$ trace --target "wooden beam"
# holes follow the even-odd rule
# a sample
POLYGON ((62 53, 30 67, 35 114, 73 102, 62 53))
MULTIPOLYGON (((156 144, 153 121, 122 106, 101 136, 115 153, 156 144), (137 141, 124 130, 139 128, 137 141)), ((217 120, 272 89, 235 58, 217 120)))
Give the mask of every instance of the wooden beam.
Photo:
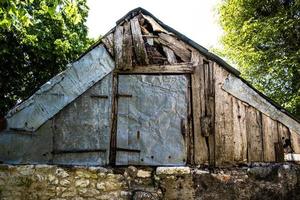
POLYGON ((132 36, 133 40, 133 45, 135 53, 135 57, 138 65, 145 65, 149 64, 149 60, 147 54, 144 42, 142 35, 140 26, 138 18, 138 15, 130 20, 132 36))
POLYGON ((192 54, 192 60, 191 58, 192 63, 195 68, 195 72, 191 75, 191 92, 192 96, 191 101, 192 99, 192 116, 193 120, 192 121, 193 127, 194 149, 194 160, 195 164, 206 164, 208 161, 208 146, 205 138, 202 133, 201 129, 202 123, 201 118, 202 112, 202 108, 205 107, 204 103, 205 101, 204 96, 202 92, 203 91, 202 82, 204 82, 203 77, 204 79, 203 72, 203 58, 198 52, 194 51, 192 54))
POLYGON ((117 140, 117 122, 118 104, 118 96, 117 98, 118 90, 118 76, 117 74, 113 74, 112 89, 112 98, 111 117, 111 124, 110 122, 111 131, 110 143, 109 160, 109 164, 111 165, 115 165, 116 163, 116 158, 117 140))
POLYGON ((178 65, 158 65, 140 66, 135 66, 132 70, 128 71, 119 70, 115 70, 116 73, 121 74, 190 74, 194 72, 194 67, 188 64, 182 64, 178 65))
POLYGON ((120 66, 119 68, 124 70, 128 70, 132 69, 132 64, 133 50, 132 46, 133 46, 132 38, 130 24, 129 22, 125 22, 124 25, 123 45, 122 54, 123 66, 120 66))

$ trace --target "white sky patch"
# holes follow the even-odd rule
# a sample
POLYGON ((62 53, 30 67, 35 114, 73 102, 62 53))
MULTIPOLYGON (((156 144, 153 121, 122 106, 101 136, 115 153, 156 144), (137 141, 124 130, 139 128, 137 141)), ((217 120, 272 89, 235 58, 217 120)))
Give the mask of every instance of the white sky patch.
POLYGON ((97 38, 101 35, 103 35, 116 25, 114 23, 134 8, 141 7, 147 10, 163 22, 206 48, 210 48, 220 46, 218 41, 222 33, 220 26, 218 26, 215 8, 219 0, 186 0, 182 1, 168 0, 109 0, 105 1, 97 0, 88 0, 87 2, 90 9, 87 21, 87 25, 89 29, 89 37, 97 38))

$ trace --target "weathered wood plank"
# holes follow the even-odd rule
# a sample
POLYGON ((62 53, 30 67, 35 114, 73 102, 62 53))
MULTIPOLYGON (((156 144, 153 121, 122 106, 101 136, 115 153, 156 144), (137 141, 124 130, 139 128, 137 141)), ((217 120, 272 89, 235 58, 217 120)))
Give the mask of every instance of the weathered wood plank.
POLYGON ((262 114, 254 108, 250 106, 246 108, 246 126, 247 134, 248 154, 248 162, 262 162, 263 160, 263 144, 262 139, 263 141, 262 132, 262 124, 261 126, 262 120, 262 114))
POLYGON ((300 154, 300 133, 298 133, 292 130, 290 130, 291 132, 291 145, 294 152, 294 153, 299 154, 300 154))
POLYGON ((189 64, 185 63, 187 64, 168 65, 156 65, 140 66, 136 66, 131 70, 130 71, 116 70, 115 72, 122 74, 187 74, 194 73, 194 67, 189 64))
POLYGON ((286 153, 290 153, 294 152, 292 151, 291 140, 291 136, 290 136, 291 134, 289 130, 286 126, 279 122, 277 122, 278 132, 279 141, 283 144, 284 152, 286 153))
POLYGON ((135 53, 135 57, 138 65, 145 65, 149 64, 149 62, 145 46, 141 31, 140 24, 139 25, 138 15, 130 20, 132 36, 133 40, 133 44, 135 53))
POLYGON ((111 165, 115 165, 116 163, 116 157, 117 151, 116 153, 117 143, 117 122, 118 104, 118 96, 117 98, 118 90, 118 76, 117 74, 113 74, 112 89, 112 100, 111 117, 111 121, 110 128, 111 126, 110 132, 111 130, 110 141, 109 160, 109 164, 111 165))
POLYGON ((276 159, 275 154, 275 148, 274 143, 277 143, 278 141, 278 134, 277 123, 269 117, 263 114, 262 117, 262 121, 263 139, 263 143, 264 157, 264 161, 267 162, 275 162, 276 159))
POLYGON ((132 46, 132 38, 130 24, 129 22, 125 22, 124 24, 124 28, 123 45, 123 50, 122 54, 123 66, 121 68, 125 70, 129 70, 132 69, 132 59, 133 55, 132 46))
POLYGON ((221 165, 231 165, 234 161, 234 146, 233 121, 232 100, 232 96, 227 93, 223 91, 221 87, 224 81, 228 74, 225 70, 220 67, 215 67, 215 125, 215 155, 216 165, 220 166, 221 165))
POLYGON ((208 147, 205 138, 201 132, 201 116, 202 111, 201 106, 205 107, 204 101, 204 95, 201 95, 201 91, 202 87, 201 86, 202 82, 204 82, 203 77, 203 59, 195 50, 192 55, 192 59, 191 60, 193 64, 194 67, 195 65, 195 72, 191 75, 191 79, 192 101, 193 124, 194 138, 194 158, 195 164, 203 164, 208 162, 208 147))
POLYGON ((266 115, 271 117, 273 120, 277 120, 285 125, 290 129, 294 131, 299 131, 300 129, 300 123, 283 112, 278 109, 255 91, 246 84, 239 78, 233 75, 229 75, 224 84, 222 88, 229 93, 242 101, 243 101, 254 107, 259 110, 266 115))
POLYGON ((169 48, 165 46, 163 46, 163 50, 165 53, 167 57, 168 62, 171 64, 176 64, 177 62, 176 56, 175 55, 173 51, 169 48))
POLYGON ((116 26, 116 28, 114 34, 114 53, 115 57, 116 69, 121 68, 123 65, 123 33, 123 26, 116 26))
POLYGON ((275 161, 278 162, 284 162, 284 151, 283 144, 280 142, 276 142, 275 144, 274 142, 275 152, 275 161))
POLYGON ((111 33, 109 34, 105 37, 104 37, 101 39, 106 48, 111 55, 114 56, 114 33, 111 33))
POLYGON ((247 141, 246 120, 246 105, 242 102, 235 98, 233 98, 233 125, 234 141, 233 139, 234 147, 234 158, 235 162, 242 163, 246 163, 247 161, 247 141))
POLYGON ((183 42, 179 40, 175 37, 164 33, 160 33, 159 36, 159 38, 155 38, 159 41, 158 42, 168 47, 173 50, 175 54, 179 57, 185 62, 189 62, 191 58, 191 51, 187 45, 183 42))

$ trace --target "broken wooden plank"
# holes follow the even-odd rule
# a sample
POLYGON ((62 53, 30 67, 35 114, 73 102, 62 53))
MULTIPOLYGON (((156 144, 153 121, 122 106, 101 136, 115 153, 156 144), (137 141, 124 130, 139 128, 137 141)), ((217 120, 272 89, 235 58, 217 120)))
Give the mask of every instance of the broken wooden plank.
POLYGON ((102 42, 105 46, 109 53, 113 56, 114 56, 114 34, 112 33, 108 34, 107 36, 102 38, 101 40, 102 42))
POLYGON ((246 120, 246 105, 242 102, 235 98, 233 98, 233 125, 234 141, 233 139, 234 145, 234 158, 235 162, 240 163, 246 163, 247 161, 247 141, 246 120))
POLYGON ((277 123, 269 117, 263 114, 262 115, 262 121, 263 139, 263 145, 264 161, 267 162, 275 162, 276 158, 275 157, 275 148, 274 143, 277 143, 278 141, 278 134, 277 123))
POLYGON ((130 23, 129 22, 125 22, 124 25, 124 30, 123 43, 122 54, 123 66, 120 68, 124 70, 128 70, 132 69, 132 59, 133 55, 132 46, 133 45, 131 32, 130 23))
POLYGON ((191 51, 189 47, 183 42, 179 40, 175 37, 164 33, 159 33, 159 38, 155 38, 159 41, 158 42, 168 47, 173 50, 176 55, 181 58, 181 60, 185 62, 189 62, 191 59, 191 51))
POLYGON ((132 36, 133 40, 133 44, 135 53, 135 57, 138 65, 145 65, 149 64, 149 62, 145 46, 141 31, 140 24, 139 25, 138 15, 130 20, 132 36))
POLYGON ((122 68, 123 64, 123 32, 123 26, 116 26, 116 28, 114 34, 114 53, 115 57, 116 69, 121 68, 122 68))
POLYGON ((147 21, 152 27, 153 31, 157 32, 161 32, 168 33, 165 29, 160 26, 153 18, 147 15, 143 15, 142 13, 142 17, 146 20, 147 20, 147 21))
POLYGON ((171 64, 176 64, 177 62, 176 56, 175 55, 173 51, 169 48, 165 46, 163 46, 163 50, 167 57, 168 62, 171 64))
POLYGON ((194 67, 193 67, 189 64, 180 64, 176 65, 158 65, 140 66, 136 66, 131 70, 129 71, 117 70, 114 72, 121 74, 189 74, 194 72, 194 67))
POLYGON ((192 55, 192 61, 194 68, 195 66, 195 71, 191 76, 191 81, 192 105, 193 124, 194 138, 194 160, 195 164, 204 164, 208 162, 208 159, 209 155, 207 143, 205 138, 201 132, 201 110, 202 112, 201 106, 204 101, 203 97, 201 95, 201 89, 202 89, 201 85, 202 81, 201 78, 204 79, 200 76, 203 75, 203 70, 202 66, 203 62, 203 58, 201 56, 198 52, 194 51, 192 55))
POLYGON ((262 139, 263 141, 262 132, 262 124, 261 126, 262 120, 262 114, 257 110, 251 106, 246 107, 246 123, 248 151, 248 162, 262 162, 263 160, 263 144, 262 139))

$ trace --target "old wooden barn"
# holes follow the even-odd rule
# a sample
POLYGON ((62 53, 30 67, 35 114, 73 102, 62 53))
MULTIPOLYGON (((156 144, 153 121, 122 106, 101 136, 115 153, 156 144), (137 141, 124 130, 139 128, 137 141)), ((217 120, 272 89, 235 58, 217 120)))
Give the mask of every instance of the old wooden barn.
POLYGON ((68 66, 67 70, 54 77, 46 83, 32 96, 11 110, 6 116, 7 126, 0 134, 0 161, 4 163, 24 164, 33 163, 76 165, 191 165, 208 164, 212 166, 229 166, 246 163, 259 162, 281 162, 285 159, 292 159, 300 153, 300 123, 284 109, 259 92, 239 76, 239 72, 221 59, 193 41, 163 23, 147 11, 138 7, 116 22, 116 26, 77 60, 68 66))

